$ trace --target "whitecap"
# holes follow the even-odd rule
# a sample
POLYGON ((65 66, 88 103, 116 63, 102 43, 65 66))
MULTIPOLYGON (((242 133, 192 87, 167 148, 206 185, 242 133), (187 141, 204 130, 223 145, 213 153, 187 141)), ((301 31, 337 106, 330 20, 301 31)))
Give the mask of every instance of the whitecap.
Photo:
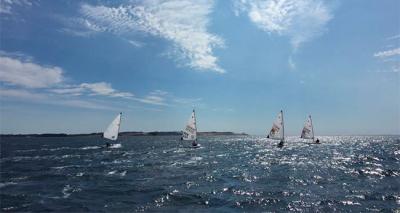
POLYGON ((9 211, 15 209, 17 208, 13 206, 12 206, 8 207, 5 207, 1 209, 5 211, 9 211))
POLYGON ((57 169, 57 170, 66 168, 77 167, 82 167, 79 165, 67 165, 65 166, 51 167, 53 169, 57 169))
POLYGON ((342 204, 347 205, 362 205, 360 203, 351 201, 341 201, 342 204))
POLYGON ((123 146, 120 144, 113 144, 108 148, 120 148, 123 146))
POLYGON ((116 173, 117 171, 118 170, 115 170, 111 171, 106 174, 111 175, 112 175, 116 173))
POLYGON ((0 183, 0 188, 2 188, 6 186, 13 185, 17 185, 17 183, 13 182, 3 182, 5 183, 0 183))
POLYGON ((203 159, 202 157, 192 157, 191 160, 195 161, 199 161, 203 159))
POLYGON ((63 198, 67 198, 74 192, 80 192, 81 190, 80 188, 76 188, 72 187, 68 184, 64 186, 62 190, 63 196, 63 198))
POLYGON ((88 147, 83 147, 79 149, 85 150, 98 149, 103 148, 100 146, 86 146, 88 147))

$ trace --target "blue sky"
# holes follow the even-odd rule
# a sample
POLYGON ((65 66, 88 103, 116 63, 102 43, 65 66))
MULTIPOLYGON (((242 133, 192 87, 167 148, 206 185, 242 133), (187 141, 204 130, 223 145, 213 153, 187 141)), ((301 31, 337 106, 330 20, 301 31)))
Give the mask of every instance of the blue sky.
POLYGON ((154 0, 116 1, 54 1, 4 0, 0 6, 0 125, 1 133, 35 133, 56 132, 79 133, 103 131, 119 111, 123 112, 122 131, 182 130, 193 106, 197 109, 198 131, 231 131, 262 135, 268 131, 279 110, 283 109, 287 134, 299 135, 307 115, 312 114, 317 135, 348 134, 400 134, 400 16, 398 12, 400 2, 395 0, 380 1, 364 0, 339 1, 303 0, 243 0, 221 1, 204 0, 196 1, 183 0, 175 1, 154 0))

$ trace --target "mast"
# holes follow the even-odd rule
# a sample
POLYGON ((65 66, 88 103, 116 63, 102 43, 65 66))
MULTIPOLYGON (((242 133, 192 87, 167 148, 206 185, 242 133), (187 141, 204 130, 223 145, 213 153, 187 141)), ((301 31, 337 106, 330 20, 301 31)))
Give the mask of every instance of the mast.
POLYGON ((118 125, 117 136, 118 136, 120 130, 121 122, 122 112, 120 112, 119 115, 119 121, 118 125))
POLYGON ((312 129, 312 135, 313 133, 312 137, 313 143, 314 141, 314 132, 313 125, 311 117, 311 115, 309 115, 311 125, 312 129))
POLYGON ((282 141, 284 141, 284 123, 283 112, 281 109, 282 119, 282 134, 283 136, 282 141))
POLYGON ((195 141, 197 141, 197 125, 196 120, 195 109, 193 109, 194 120, 195 132, 196 136, 195 141))

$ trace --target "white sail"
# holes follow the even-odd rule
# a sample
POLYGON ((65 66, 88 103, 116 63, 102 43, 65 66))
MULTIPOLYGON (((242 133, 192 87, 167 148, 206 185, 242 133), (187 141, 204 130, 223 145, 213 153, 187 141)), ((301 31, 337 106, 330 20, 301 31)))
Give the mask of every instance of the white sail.
POLYGON ((314 133, 312 121, 311 116, 310 114, 306 121, 303 128, 301 135, 301 138, 306 139, 314 139, 314 133))
POLYGON ((267 137, 267 138, 280 140, 284 140, 284 128, 283 115, 283 111, 281 110, 278 115, 276 120, 273 123, 273 125, 267 137))
POLYGON ((121 119, 121 117, 122 113, 119 113, 104 132, 103 135, 103 137, 111 140, 117 140, 120 127, 121 119))
POLYGON ((183 129, 182 139, 185 140, 196 140, 197 138, 197 132, 196 121, 195 112, 193 109, 193 111, 184 130, 183 129))

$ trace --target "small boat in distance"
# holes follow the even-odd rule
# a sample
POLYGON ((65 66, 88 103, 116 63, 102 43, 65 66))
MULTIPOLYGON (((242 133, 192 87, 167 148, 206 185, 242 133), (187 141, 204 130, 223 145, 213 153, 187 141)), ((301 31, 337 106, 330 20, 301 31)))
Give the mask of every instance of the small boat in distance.
POLYGON ((193 109, 192 113, 185 128, 182 132, 182 135, 181 140, 190 141, 192 141, 192 145, 195 149, 196 148, 200 146, 197 142, 197 127, 196 123, 195 110, 193 109))
POLYGON ((278 114, 277 118, 273 123, 273 125, 268 135, 267 134, 267 138, 278 140, 280 140, 278 147, 283 147, 284 143, 284 124, 283 115, 283 111, 281 110, 278 114))
POLYGON ((313 143, 315 142, 315 143, 319 144, 320 143, 318 138, 314 141, 314 132, 312 120, 311 115, 309 115, 305 123, 302 131, 301 136, 300 138, 305 139, 312 139, 313 143))
MULTIPOLYGON (((118 135, 120 127, 121 121, 122 112, 121 111, 109 125, 103 134, 103 138, 105 138, 110 140, 115 141, 118 139, 118 135)), ((107 142, 106 142, 105 146, 108 147, 120 146, 120 144, 115 144, 113 145, 107 142)))

